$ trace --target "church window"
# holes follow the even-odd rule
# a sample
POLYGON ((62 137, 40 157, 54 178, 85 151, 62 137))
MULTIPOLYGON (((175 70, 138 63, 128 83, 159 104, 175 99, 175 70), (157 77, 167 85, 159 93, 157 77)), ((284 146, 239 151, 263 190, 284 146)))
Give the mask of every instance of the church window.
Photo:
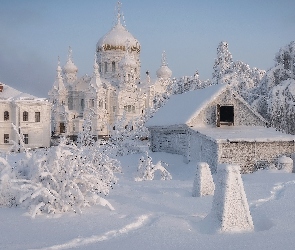
POLYGON ((124 107, 124 111, 131 113, 131 112, 134 113, 135 113, 135 106, 131 105, 125 105, 124 107))
POLYGON ((102 65, 103 64, 99 63, 99 72, 102 73, 102 65))
POLYGON ((28 144, 29 142, 29 138, 28 134, 23 134, 24 138, 24 144, 28 144))
POLYGON ((4 113, 4 121, 8 121, 9 119, 9 113, 10 112, 6 111, 4 113))
POLYGON ((113 126, 113 130, 115 130, 115 126, 113 126))
POLYGON ((9 143, 9 134, 4 134, 4 143, 9 143))
POLYGON ((105 74, 108 70, 108 65, 106 61, 104 64, 104 68, 105 74))
POLYGON ((116 68, 115 62, 113 60, 112 65, 112 72, 115 72, 116 68))
POLYGON ((74 123, 73 126, 73 132, 75 132, 76 128, 74 123))
POLYGON ((128 75, 128 81, 132 80, 131 79, 131 75, 129 73, 128 75))
POLYGON ((28 121, 28 113, 29 112, 25 111, 23 113, 23 121, 28 121))
POLYGON ((94 99, 91 99, 90 102, 90 107, 94 107, 95 102, 94 99))
POLYGON ((40 112, 35 112, 35 122, 40 122, 40 112))
POLYGON ((85 105, 84 99, 81 99, 81 109, 83 112, 85 105))
POLYGON ((103 106, 103 101, 101 100, 99 100, 99 107, 102 108, 103 106))

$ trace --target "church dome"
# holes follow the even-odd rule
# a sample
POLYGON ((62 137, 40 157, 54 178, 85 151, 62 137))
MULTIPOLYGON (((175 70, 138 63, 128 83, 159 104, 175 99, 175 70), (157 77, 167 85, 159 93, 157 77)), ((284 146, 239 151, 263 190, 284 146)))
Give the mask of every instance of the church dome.
POLYGON ((77 73, 78 69, 76 65, 73 63, 72 56, 72 51, 71 47, 69 47, 68 58, 68 59, 66 63, 63 68, 64 73, 70 74, 73 73, 73 74, 77 73))
POLYGON ((101 38, 100 39, 97 44, 97 51, 118 50, 126 51, 126 45, 128 42, 131 50, 132 51, 136 51, 138 54, 140 51, 140 46, 139 41, 121 24, 119 20, 116 25, 105 35, 101 38))
POLYGON ((157 71, 156 73, 158 78, 170 78, 172 76, 172 72, 167 65, 162 65, 157 71))
POLYGON ((170 78, 172 75, 172 71, 170 69, 167 65, 166 60, 166 55, 165 51, 163 51, 162 56, 162 63, 161 67, 157 70, 156 74, 158 78, 170 78))
POLYGON ((71 61, 73 60, 68 60, 66 64, 64 65, 63 69, 65 73, 77 73, 78 69, 76 65, 71 61))

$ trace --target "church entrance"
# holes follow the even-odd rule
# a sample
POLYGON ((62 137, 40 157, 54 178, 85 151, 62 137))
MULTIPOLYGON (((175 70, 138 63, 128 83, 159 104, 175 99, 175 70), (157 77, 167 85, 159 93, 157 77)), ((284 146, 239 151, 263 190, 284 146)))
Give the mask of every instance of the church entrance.
POLYGON ((217 126, 220 127, 220 125, 234 125, 234 106, 230 105, 223 106, 219 105, 217 105, 217 126))
POLYGON ((65 133, 65 125, 62 121, 60 124, 60 133, 65 133))

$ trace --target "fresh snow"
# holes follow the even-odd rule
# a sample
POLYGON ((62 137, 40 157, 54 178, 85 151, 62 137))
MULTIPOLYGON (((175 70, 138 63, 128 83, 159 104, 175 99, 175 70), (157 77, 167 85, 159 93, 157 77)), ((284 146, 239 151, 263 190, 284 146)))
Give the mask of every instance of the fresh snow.
MULTIPOLYGON (((107 197, 116 210, 112 211, 104 207, 96 206, 82 210, 82 214, 68 213, 57 215, 39 215, 34 219, 26 215, 26 209, 0 207, 0 249, 6 249, 10 250, 21 249, 124 249, 132 250, 169 249, 264 249, 270 250, 279 249, 294 249, 295 241, 295 218, 294 214, 295 206, 295 174, 275 170, 265 170, 256 172, 252 174, 242 175, 243 183, 254 225, 254 231, 245 233, 221 233, 205 232, 204 218, 211 212, 213 196, 192 197, 191 192, 195 173, 196 163, 184 164, 181 156, 164 153, 149 153, 154 162, 163 161, 170 165, 166 168, 174 178, 169 181, 161 181, 159 176, 155 176, 154 180, 137 182, 133 180, 137 170, 139 159, 144 154, 137 154, 120 157, 123 173, 116 175, 119 179, 118 183, 107 197)), ((216 175, 212 176, 216 182, 216 175)))

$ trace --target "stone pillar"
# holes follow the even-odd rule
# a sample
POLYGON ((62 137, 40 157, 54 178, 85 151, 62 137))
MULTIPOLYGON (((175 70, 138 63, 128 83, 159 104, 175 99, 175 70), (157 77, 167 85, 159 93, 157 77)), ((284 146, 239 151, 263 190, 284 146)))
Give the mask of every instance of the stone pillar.
POLYGON ((247 200, 243 185, 243 183, 240 172, 240 168, 238 165, 222 164, 217 166, 217 176, 216 185, 211 212, 209 215, 214 225, 216 230, 220 232, 231 232, 252 231, 254 227, 247 200))
POLYGON ((213 180, 209 166, 206 162, 198 162, 197 165, 195 176, 193 184, 192 196, 195 197, 199 197, 208 195, 212 195, 214 194, 214 190, 215 188, 213 180))
POLYGON ((289 157, 285 156, 281 156, 280 158, 279 156, 278 163, 278 169, 281 170, 286 171, 284 172, 292 173, 293 171, 293 160, 289 157))

